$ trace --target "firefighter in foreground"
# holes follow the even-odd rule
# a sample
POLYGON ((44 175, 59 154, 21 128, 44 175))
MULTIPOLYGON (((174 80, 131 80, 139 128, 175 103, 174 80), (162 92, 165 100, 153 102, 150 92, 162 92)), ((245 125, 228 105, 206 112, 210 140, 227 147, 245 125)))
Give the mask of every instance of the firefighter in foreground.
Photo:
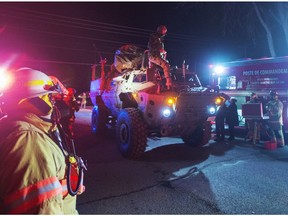
POLYGON ((148 44, 149 54, 148 52, 149 60, 149 68, 153 64, 160 66, 163 69, 164 75, 166 79, 166 86, 168 90, 171 89, 172 83, 171 77, 170 74, 170 65, 166 59, 166 54, 167 54, 164 48, 164 37, 167 32, 167 28, 163 25, 158 26, 158 27, 156 32, 151 34, 149 40, 148 44))
POLYGON ((283 111, 283 103, 279 100, 278 95, 279 94, 275 91, 270 91, 270 100, 267 104, 266 111, 267 109, 267 113, 269 116, 268 124, 270 129, 271 135, 271 141, 278 144, 277 145, 277 146, 282 147, 285 145, 283 133, 282 129, 283 123, 282 115, 283 111))
POLYGON ((10 73, 12 80, 12 84, 3 94, 5 104, 5 108, 8 113, 8 117, 0 121, 0 158, 1 163, 0 172, 0 214, 77 214, 76 205, 76 194, 82 193, 84 188, 83 183, 83 164, 81 158, 68 152, 68 148, 64 147, 64 143, 59 135, 61 131, 59 128, 59 116, 53 115, 54 111, 53 106, 50 100, 51 94, 55 93, 56 87, 48 76, 42 72, 33 70, 29 68, 23 68, 10 73), (76 183, 70 180, 76 177, 76 183))

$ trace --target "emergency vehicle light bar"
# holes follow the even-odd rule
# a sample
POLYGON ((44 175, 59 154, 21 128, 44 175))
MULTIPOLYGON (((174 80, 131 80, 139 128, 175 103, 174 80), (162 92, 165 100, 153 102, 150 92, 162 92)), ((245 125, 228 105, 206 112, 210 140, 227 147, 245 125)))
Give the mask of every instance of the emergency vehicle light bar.
POLYGON ((11 82, 11 78, 8 73, 7 69, 3 67, 0 67, 0 92, 1 92, 7 88, 11 82))

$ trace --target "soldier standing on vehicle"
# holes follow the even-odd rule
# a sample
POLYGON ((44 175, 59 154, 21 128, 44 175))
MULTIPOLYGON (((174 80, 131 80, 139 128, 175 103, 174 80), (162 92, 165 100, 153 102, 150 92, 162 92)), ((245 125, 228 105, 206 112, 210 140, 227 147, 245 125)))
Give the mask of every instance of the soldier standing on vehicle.
POLYGON ((268 124, 271 132, 271 138, 274 143, 278 143, 276 144, 280 147, 282 147, 285 145, 283 133, 282 129, 283 123, 282 115, 283 111, 283 104, 278 98, 278 93, 275 91, 270 91, 270 100, 267 104, 267 105, 266 109, 269 116, 268 124))
POLYGON ((234 140, 235 138, 235 126, 238 126, 239 124, 238 114, 237 109, 237 104, 236 106, 237 99, 233 97, 231 97, 229 102, 230 102, 227 107, 226 122, 228 124, 229 136, 228 140, 234 140))
MULTIPOLYGON (((57 130, 57 125, 52 121, 51 116, 54 110, 50 95, 56 93, 58 88, 54 86, 52 81, 45 73, 27 68, 23 68, 16 71, 10 72, 12 84, 8 89, 4 90, 3 99, 5 103, 5 109, 7 109, 8 117, 0 121, 0 161, 2 165, 0 167, 0 214, 77 214, 76 205, 76 197, 67 192, 68 185, 67 162, 66 150, 60 147, 59 139, 55 140, 53 136, 57 130)), ((78 169, 70 168, 74 172, 80 172, 78 169)))
POLYGON ((167 30, 166 26, 162 25, 158 26, 158 27, 156 32, 151 34, 149 40, 148 44, 149 54, 148 52, 149 60, 149 66, 151 66, 151 63, 158 65, 163 69, 164 75, 166 79, 166 86, 168 90, 171 89, 172 83, 171 77, 170 74, 170 65, 166 59, 166 54, 167 54, 164 48, 164 36, 166 35, 167 31, 167 30))

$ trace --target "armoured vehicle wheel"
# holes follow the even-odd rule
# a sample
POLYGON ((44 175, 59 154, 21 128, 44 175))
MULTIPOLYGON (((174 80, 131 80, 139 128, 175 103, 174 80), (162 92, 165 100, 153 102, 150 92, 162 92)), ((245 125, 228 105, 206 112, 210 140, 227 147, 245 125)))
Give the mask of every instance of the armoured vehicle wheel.
POLYGON ((99 106, 95 105, 92 111, 91 123, 91 127, 92 133, 97 134, 104 132, 107 130, 106 123, 108 116, 107 112, 104 106, 99 106))
POLYGON ((133 159, 139 158, 145 151, 147 143, 147 129, 143 119, 139 110, 135 108, 128 108, 121 110, 118 116, 116 128, 116 133, 119 144, 119 149, 123 157, 133 159))
POLYGON ((193 147, 200 146, 202 146, 208 143, 211 138, 211 123, 207 121, 202 125, 197 127, 193 133, 182 137, 183 140, 185 144, 186 144, 193 147))

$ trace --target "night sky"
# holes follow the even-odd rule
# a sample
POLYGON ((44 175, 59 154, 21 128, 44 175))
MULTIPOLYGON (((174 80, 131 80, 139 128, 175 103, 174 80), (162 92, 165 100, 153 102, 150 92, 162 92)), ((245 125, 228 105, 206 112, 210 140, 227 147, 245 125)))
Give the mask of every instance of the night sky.
POLYGON ((184 59, 192 70, 197 72, 203 79, 205 84, 205 68, 214 61, 229 61, 248 57, 257 58, 267 55, 267 49, 259 44, 251 49, 243 31, 228 35, 223 35, 221 17, 223 10, 223 3, 212 2, 208 3, 184 2, 85 2, 28 2, 22 3, 16 2, 0 3, 0 24, 7 27, 0 35, 0 58, 3 63, 16 55, 16 59, 12 62, 14 67, 27 66, 40 70, 48 74, 57 76, 67 87, 72 86, 80 92, 89 90, 91 75, 91 65, 99 63, 100 57, 107 58, 107 65, 112 64, 115 51, 124 44, 134 44, 146 49, 149 36, 159 25, 164 24, 168 29, 168 34, 165 39, 165 48, 168 53, 167 57, 171 65, 180 67, 184 59))

